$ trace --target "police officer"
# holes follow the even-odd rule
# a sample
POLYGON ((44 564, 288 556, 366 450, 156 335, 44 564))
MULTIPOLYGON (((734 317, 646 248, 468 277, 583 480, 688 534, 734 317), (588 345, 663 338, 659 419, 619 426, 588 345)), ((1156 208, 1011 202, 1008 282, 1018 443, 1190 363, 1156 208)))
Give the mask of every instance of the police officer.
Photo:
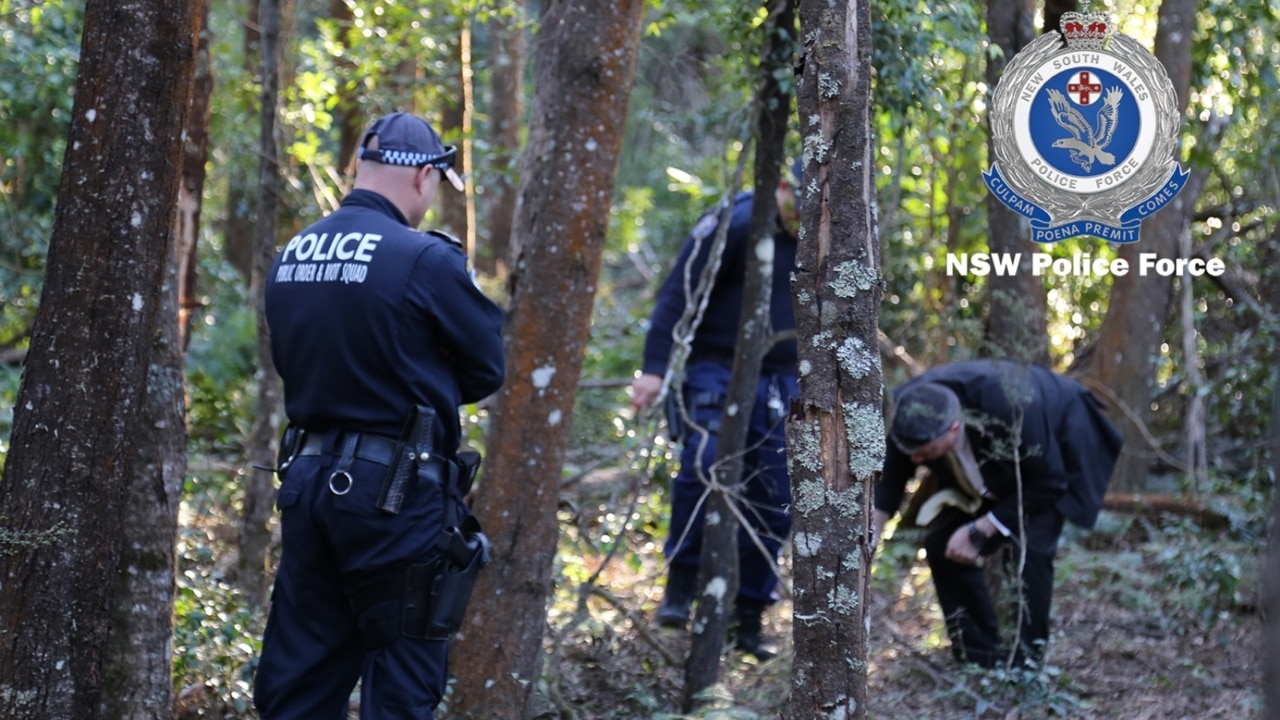
POLYGON ((444 234, 417 231, 443 178, 460 191, 463 184, 452 168, 456 149, 445 146, 427 122, 410 114, 394 113, 376 121, 362 138, 354 187, 337 211, 291 238, 276 258, 265 294, 274 363, 283 380, 289 428, 283 443, 277 504, 281 514, 283 548, 255 683, 255 705, 262 720, 338 720, 347 717, 348 698, 359 679, 362 719, 431 718, 446 685, 447 632, 422 630, 422 613, 434 609, 425 591, 440 564, 447 530, 469 518, 457 480, 467 473, 454 456, 460 442, 459 406, 489 396, 504 382, 503 312, 474 285, 462 247, 444 234), (391 487, 392 469, 406 448, 413 452, 407 483, 391 487))
MULTIPOLYGON (((670 564, 663 600, 656 614, 659 624, 669 627, 685 627, 696 591, 703 525, 702 500, 717 451, 717 437, 730 375, 742 308, 745 270, 750 253, 749 228, 754 192, 738 194, 730 210, 725 248, 708 302, 693 337, 682 386, 685 405, 693 421, 709 432, 705 444, 697 433, 684 439, 679 471, 673 483, 671 521, 663 551, 670 564)), ((739 589, 735 601, 736 647, 763 660, 771 656, 762 637, 762 613, 773 601, 778 578, 773 570, 781 545, 790 532, 790 485, 786 467, 784 413, 797 391, 795 339, 787 339, 771 347, 763 359, 745 450, 743 468, 742 509, 751 526, 739 528, 739 589), (768 553, 762 553, 750 535, 753 530, 768 553)), ((695 287, 705 265, 723 212, 722 207, 703 215, 682 247, 672 271, 659 290, 646 339, 641 373, 631 386, 631 402, 637 413, 658 400, 674 342, 673 329, 686 307, 685 277, 695 287)), ((771 320, 774 333, 795 330, 790 293, 790 277, 795 263, 798 216, 793 185, 784 178, 776 192, 779 215, 775 229, 771 320)))
POLYGON ((999 549, 1026 543, 1020 587, 1025 601, 1014 656, 1016 664, 1039 661, 1048 638, 1054 570, 1053 561, 1065 518, 1086 529, 1093 526, 1120 450, 1121 436, 1108 420, 1096 398, 1079 383, 1039 366, 981 359, 936 367, 904 384, 894 394, 894 411, 882 477, 875 490, 874 538, 900 507, 907 482, 923 464, 932 477, 933 496, 921 503, 916 522, 926 526, 925 550, 956 659, 994 668, 1008 657, 979 559, 999 549))

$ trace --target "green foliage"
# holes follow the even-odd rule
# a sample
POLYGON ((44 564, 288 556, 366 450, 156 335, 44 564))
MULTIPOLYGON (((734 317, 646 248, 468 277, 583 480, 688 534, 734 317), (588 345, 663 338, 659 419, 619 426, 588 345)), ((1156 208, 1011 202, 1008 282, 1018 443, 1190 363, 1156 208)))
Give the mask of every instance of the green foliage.
POLYGON ((202 254, 201 278, 208 292, 202 297, 202 309, 193 317, 191 337, 186 360, 187 382, 190 399, 187 415, 190 441, 199 454, 237 456, 251 428, 256 404, 256 321, 246 288, 239 281, 235 271, 207 254, 202 254))
POLYGON ((34 315, 43 282, 43 274, 68 126, 79 54, 78 36, 82 13, 81 4, 52 0, 39 4, 0 0, 0 349, 23 346, 34 315))
POLYGON ((265 616, 248 608, 240 594, 227 582, 220 565, 235 554, 218 542, 211 527, 197 527, 187 524, 181 530, 178 546, 179 567, 177 576, 173 646, 173 674, 175 686, 178 690, 202 688, 199 717, 248 718, 252 702, 252 682, 265 616))
POLYGON ((1040 668, 1022 668, 986 670, 968 665, 961 672, 962 683, 946 691, 954 703, 958 712, 971 711, 974 718, 989 717, 991 712, 1002 712, 1006 708, 1015 707, 1019 716, 1043 718, 1084 717, 1092 706, 1086 701, 1081 692, 1059 668, 1050 665, 1040 668))

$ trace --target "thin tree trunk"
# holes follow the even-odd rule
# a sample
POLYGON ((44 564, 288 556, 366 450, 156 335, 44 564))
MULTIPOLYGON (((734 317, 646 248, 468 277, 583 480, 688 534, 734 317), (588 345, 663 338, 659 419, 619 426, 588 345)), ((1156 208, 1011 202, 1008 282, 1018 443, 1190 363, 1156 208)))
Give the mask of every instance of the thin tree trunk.
MULTIPOLYGON (((1265 690, 1266 718, 1270 720, 1280 720, 1280 491, 1273 489, 1273 504, 1270 531, 1270 546, 1266 577, 1265 632, 1262 645, 1265 649, 1263 686, 1265 690)), ((1280 423, 1280 399, 1273 399, 1272 426, 1272 454, 1274 471, 1280 476, 1280 423)), ((1280 368, 1273 373, 1273 387, 1280 388, 1280 368)))
POLYGON ((470 179, 472 172, 472 156, 473 72, 471 62, 471 34, 469 18, 461 18, 455 50, 455 62, 457 66, 456 87, 446 102, 442 116, 441 130, 447 143, 456 144, 458 149, 457 168, 464 178, 466 191, 457 194, 451 187, 444 188, 439 194, 441 201, 438 227, 463 241, 466 252, 471 256, 475 249, 475 217, 472 193, 473 184, 470 179))
MULTIPOLYGON (((248 189, 253 185, 240 167, 234 165, 228 183, 224 241, 224 257, 242 276, 246 282, 251 282, 253 271, 254 216, 253 211, 255 201, 248 189)), ((242 66, 245 74, 261 83, 262 57, 260 22, 260 0, 245 0, 243 7, 242 66)))
POLYGON ((493 52, 490 80, 490 138, 492 145, 489 162, 494 177, 487 179, 490 190, 487 217, 487 243, 477 249, 475 256, 478 269, 490 275, 508 270, 510 243, 517 198, 514 167, 520 145, 524 56, 524 0, 508 0, 490 22, 493 52))
POLYGON ((867 702, 867 593, 872 549, 869 545, 872 485, 884 462, 883 383, 877 343, 877 321, 881 298, 880 251, 875 222, 874 145, 871 132, 871 41, 869 0, 831 6, 823 0, 799 0, 801 35, 804 45, 803 73, 797 92, 805 157, 802 226, 793 288, 799 338, 800 402, 793 404, 788 430, 788 448, 793 492, 794 606, 791 719, 865 718, 867 702))
MULTIPOLYGON (((1206 404, 1202 391, 1204 380, 1199 365, 1200 358, 1198 348, 1194 309, 1193 279, 1189 277, 1180 278, 1180 306, 1182 347, 1186 392, 1188 403, 1184 421, 1185 441, 1185 464, 1191 480, 1193 492, 1198 495, 1207 480, 1206 404)), ((1184 227, 1179 243, 1181 257, 1192 257, 1192 246, 1190 228, 1184 227)))
POLYGON ((699 568, 699 588, 716 584, 727 589, 717 597, 701 593, 697 599, 690 652, 686 662, 683 708, 687 714, 697 706, 699 694, 719 680, 719 670, 729 619, 729 604, 736 597, 739 583, 738 513, 731 507, 743 481, 743 453, 749 432, 762 361, 769 348, 773 278, 773 245, 778 213, 776 197, 791 106, 791 93, 778 82, 791 67, 794 59, 796 18, 792 0, 774 0, 770 5, 770 16, 763 29, 768 38, 762 51, 755 109, 756 122, 755 187, 749 231, 749 253, 744 270, 743 300, 734 360, 726 395, 726 406, 738 406, 738 412, 723 415, 717 441, 714 484, 710 488, 705 517, 719 518, 719 522, 705 522, 699 568))
MULTIPOLYGON (((994 273, 987 277, 988 306, 985 319, 983 355, 1048 365, 1050 360, 1046 317, 1047 301, 1043 280, 1031 272, 1031 254, 1041 249, 1030 240, 1030 225, 1027 218, 1009 208, 993 194, 987 194, 988 244, 991 252, 1005 254, 1020 253, 1023 266, 1015 274, 994 273)), ((1035 0, 987 0, 988 32, 992 45, 1000 51, 987 54, 986 77, 988 88, 993 92, 1010 60, 1035 38, 1035 0)))
POLYGON ((200 306, 196 291, 198 276, 198 238, 208 155, 211 102, 214 80, 209 50, 208 4, 204 3, 190 107, 183 149, 182 172, 178 201, 179 219, 175 232, 177 268, 178 318, 179 347, 184 353, 188 345, 192 315, 200 306))
MULTIPOLYGON (((334 111, 335 121, 339 128, 339 143, 336 158, 336 166, 344 177, 353 179, 355 171, 356 152, 363 130, 363 117, 356 88, 359 78, 355 62, 347 54, 333 59, 337 76, 346 80, 339 88, 337 102, 334 111)), ((330 0, 329 7, 330 18, 337 23, 339 42, 347 47, 354 20, 352 8, 346 0, 330 0)))
POLYGON ((458 675, 449 710, 471 718, 524 720, 539 676, 545 613, 558 537, 556 515, 557 491, 602 257, 645 3, 641 0, 621 0, 606 13, 587 0, 568 0, 551 4, 539 30, 536 89, 516 227, 522 238, 520 259, 512 274, 512 295, 505 334, 508 352, 507 379, 491 421, 488 459, 474 510, 493 540, 493 561, 481 577, 450 662, 458 675))
POLYGON ((279 44, 281 21, 281 0, 261 0, 261 40, 263 68, 260 116, 260 162, 258 180, 258 202, 254 238, 254 268, 251 284, 251 294, 257 322, 258 404, 248 450, 252 466, 246 476, 238 541, 237 584, 250 604, 256 607, 266 602, 268 557, 271 541, 269 523, 273 511, 274 473, 257 468, 275 467, 274 447, 280 430, 282 384, 271 359, 269 330, 264 309, 265 286, 276 251, 277 219, 280 186, 276 119, 279 93, 279 44))
POLYGON ((202 4, 142 0, 126 5, 91 0, 86 5, 78 79, 43 292, 15 409, 12 444, 0 490, 0 629, 0 719, 79 720, 101 716, 111 616, 125 535, 119 529, 137 464, 134 442, 142 430, 154 330, 161 304, 159 289, 172 253, 172 227, 178 191, 182 131, 185 126, 202 4))

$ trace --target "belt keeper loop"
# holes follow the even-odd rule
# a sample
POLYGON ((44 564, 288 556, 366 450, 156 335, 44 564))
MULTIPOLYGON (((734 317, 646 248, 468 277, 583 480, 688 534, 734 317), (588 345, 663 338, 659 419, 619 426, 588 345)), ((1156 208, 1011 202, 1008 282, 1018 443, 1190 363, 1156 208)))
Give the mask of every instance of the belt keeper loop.
POLYGON ((357 432, 348 432, 344 434, 341 455, 337 466, 328 479, 328 486, 331 492, 339 496, 347 494, 352 489, 353 479, 349 472, 360 437, 357 432), (340 476, 345 477, 346 483, 342 488, 335 487, 335 480, 340 476))

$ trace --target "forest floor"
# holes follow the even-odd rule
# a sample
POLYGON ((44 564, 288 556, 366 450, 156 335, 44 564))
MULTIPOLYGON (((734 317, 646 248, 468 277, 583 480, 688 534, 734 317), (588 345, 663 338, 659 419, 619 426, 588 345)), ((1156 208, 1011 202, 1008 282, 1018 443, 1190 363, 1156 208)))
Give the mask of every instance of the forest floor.
MULTIPOLYGON (((1043 668, 1037 672, 978 671, 951 660, 927 567, 911 531, 889 538, 873 572, 867 716, 876 719, 1099 718, 1126 720, 1201 718, 1244 720, 1261 717, 1260 566, 1266 544, 1253 533, 1206 533, 1186 522, 1104 515, 1094 533, 1065 535, 1058 557, 1052 639, 1043 668)), ((690 718, 783 718, 790 689, 790 602, 785 598, 766 615, 766 630, 780 655, 764 663, 731 651, 722 666, 721 683, 708 694, 709 702, 693 715, 679 715, 684 660, 689 644, 687 632, 658 628, 651 618, 661 596, 660 554, 655 550, 635 562, 606 562, 584 604, 577 601, 582 594, 561 589, 550 615, 552 631, 540 719, 615 720, 690 718)), ((584 568, 594 571, 602 562, 584 558, 584 568)))
MULTIPOLYGON (((1261 520, 1248 519, 1212 532, 1185 520, 1104 513, 1094 532, 1065 534, 1058 555, 1051 638, 1043 669, 1037 672, 981 671, 957 665, 950 656, 928 569, 918 550, 919 531, 893 530, 876 559, 871 583, 867 716, 875 720, 1026 720, 1049 718, 1136 720, 1252 720, 1261 718, 1261 567, 1266 545, 1261 520)), ((577 483, 562 494, 562 543, 556 569, 556 591, 547 613, 546 657, 534 717, 538 720, 674 720, 678 718, 773 719, 786 717, 792 657, 788 557, 783 557, 783 598, 765 615, 766 633, 779 655, 764 663, 729 650, 721 667, 721 683, 706 694, 706 702, 692 714, 680 715, 688 632, 659 628, 653 620, 665 574, 655 520, 666 509, 650 490, 647 503, 633 483, 615 475, 613 481, 577 483)), ((227 586, 209 581, 230 554, 213 550, 235 538, 231 515, 187 519, 176 643, 183 693, 177 717, 250 720, 251 639, 260 636, 263 617, 239 606, 227 586)), ((447 700, 436 717, 448 720, 447 700)))

